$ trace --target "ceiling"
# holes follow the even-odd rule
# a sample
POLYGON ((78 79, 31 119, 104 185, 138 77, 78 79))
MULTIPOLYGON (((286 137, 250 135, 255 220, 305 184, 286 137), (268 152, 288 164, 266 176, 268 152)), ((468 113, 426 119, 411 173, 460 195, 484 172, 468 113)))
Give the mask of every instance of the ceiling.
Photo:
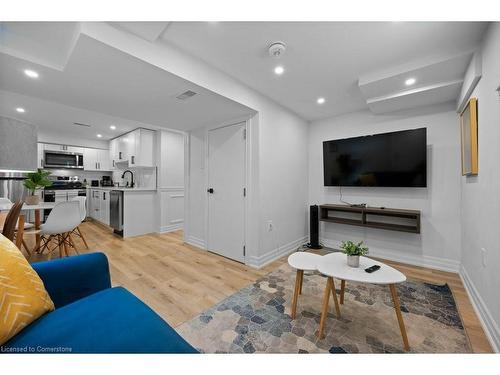
MULTIPOLYGON (((224 122, 254 113, 251 109, 102 43, 81 33, 71 49, 69 58, 61 71, 50 64, 35 63, 31 57, 20 58, 10 53, 0 53, 0 89, 4 92, 0 99, 1 114, 12 115, 16 107, 23 107, 27 111, 23 114, 14 113, 17 118, 25 118, 41 126, 59 126, 75 135, 82 136, 82 129, 72 126, 73 122, 81 122, 82 117, 95 125, 95 129, 88 129, 88 138, 94 138, 98 130, 106 137, 111 137, 108 126, 102 129, 98 125, 111 122, 122 123, 125 131, 131 123, 149 127, 153 126, 181 130, 188 130, 211 124, 224 122), (175 97, 188 90, 195 91, 196 95, 183 102, 175 97), (39 78, 31 79, 25 76, 24 69, 31 69, 39 72, 39 78)), ((21 25, 16 24, 15 30, 24 30, 21 25)), ((36 31, 30 24, 26 30, 36 31)), ((2 24, 3 30, 10 25, 2 24)))
POLYGON ((7 117, 35 124, 48 133, 56 134, 59 132, 64 135, 79 138, 88 138, 97 139, 97 134, 101 134, 103 140, 110 139, 118 135, 140 127, 144 127, 146 125, 140 122, 106 115, 102 113, 91 111, 37 98, 0 90, 0 113, 7 117), (26 110, 25 114, 16 112, 15 108, 19 107, 20 103, 26 110), (75 123, 89 125, 89 127, 85 126, 75 125, 75 123), (111 124, 115 126, 115 130, 110 129, 111 124))
MULTIPOLYGON (((310 121, 368 108, 370 97, 365 97, 357 83, 365 75, 383 73, 393 76, 391 69, 401 73, 400 67, 416 61, 422 62, 422 67, 426 66, 425 59, 445 60, 452 56, 468 53, 478 46, 488 23, 466 22, 215 22, 172 22, 160 38, 160 42, 169 43, 223 71, 310 121), (280 59, 270 58, 266 48, 275 41, 283 41, 287 47, 285 54, 280 59), (274 75, 273 68, 281 64, 286 70, 281 76, 274 75), (320 96, 326 99, 325 105, 318 105, 315 100, 320 96)), ((430 103, 456 99, 456 87, 447 88, 439 92, 434 91, 429 95, 430 103)), ((405 90, 403 81, 399 81, 400 86, 395 92, 388 90, 395 82, 385 82, 389 86, 384 92, 385 96, 405 90)), ((396 110, 401 107, 399 98, 392 107, 382 109, 386 111, 396 110)), ((442 83, 442 78, 436 73, 432 78, 432 84, 442 83)), ((419 104, 429 104, 425 94, 424 100, 416 99, 419 104)), ((454 72, 462 77, 465 70, 454 72)), ((421 79, 426 80, 428 76, 422 75, 421 79)))
MULTIPOLYGON (((160 22, 111 22, 112 27, 147 40, 152 48, 167 43, 215 67, 282 105, 306 120, 312 121, 359 110, 369 109, 375 113, 384 113, 455 100, 460 89, 466 68, 486 29, 487 23, 459 22, 160 22), (267 47, 274 41, 283 41, 287 46, 285 54, 278 59, 269 57, 267 47), (409 76, 417 78, 417 84, 406 88, 404 82, 409 76), (285 68, 285 73, 278 77, 273 71, 278 64, 285 68), (327 100, 323 105, 317 105, 316 99, 321 96, 327 100)), ((114 137, 108 126, 116 123, 119 132, 139 126, 187 130, 249 116, 255 111, 81 33, 78 22, 0 22, 0 114, 30 121, 51 129, 63 129, 71 135, 92 139, 100 132, 105 140, 114 137), (184 102, 175 97, 189 89, 198 94, 184 102), (39 79, 28 79, 23 72, 26 68, 39 72, 39 79), (73 122, 90 123, 92 128, 74 127, 73 122), (22 114, 14 112, 17 106, 27 110, 22 114)))

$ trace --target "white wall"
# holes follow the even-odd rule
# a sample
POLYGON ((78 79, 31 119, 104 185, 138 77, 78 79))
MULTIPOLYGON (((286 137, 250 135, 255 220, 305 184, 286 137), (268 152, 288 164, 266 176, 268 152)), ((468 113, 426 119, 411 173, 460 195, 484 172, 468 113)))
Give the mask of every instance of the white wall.
POLYGON ((323 166, 322 141, 423 127, 427 127, 428 159, 428 188, 386 188, 342 187, 343 199, 351 203, 366 203, 371 206, 379 206, 421 210, 421 234, 415 234, 329 223, 321 223, 320 236, 325 245, 338 247, 340 240, 364 240, 372 255, 418 265, 424 265, 447 270, 458 271, 460 258, 460 159, 459 132, 457 115, 453 110, 453 104, 449 103, 416 112, 396 115, 374 115, 367 111, 353 113, 310 124, 309 145, 309 200, 311 204, 339 203, 339 187, 323 187, 323 166))
POLYGON ((482 77, 471 96, 478 98, 478 125, 479 175, 461 178, 462 194, 462 275, 480 315, 498 352, 500 348, 500 300, 499 296, 500 278, 500 238, 499 219, 500 197, 500 98, 496 90, 500 85, 500 23, 492 23, 483 43, 482 52, 482 77), (483 265, 483 256, 481 248, 486 250, 484 257, 485 265, 483 265))

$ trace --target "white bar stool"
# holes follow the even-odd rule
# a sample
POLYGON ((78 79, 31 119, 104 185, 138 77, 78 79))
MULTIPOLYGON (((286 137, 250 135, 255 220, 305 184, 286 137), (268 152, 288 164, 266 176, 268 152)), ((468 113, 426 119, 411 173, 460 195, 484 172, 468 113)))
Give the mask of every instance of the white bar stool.
POLYGON ((311 253, 303 252, 295 252, 288 257, 288 262, 291 267, 297 269, 296 277, 295 286, 292 304, 291 318, 294 319, 296 318, 296 312, 298 299, 298 295, 302 294, 302 290, 303 276, 304 271, 316 271, 323 257, 323 256, 311 253))

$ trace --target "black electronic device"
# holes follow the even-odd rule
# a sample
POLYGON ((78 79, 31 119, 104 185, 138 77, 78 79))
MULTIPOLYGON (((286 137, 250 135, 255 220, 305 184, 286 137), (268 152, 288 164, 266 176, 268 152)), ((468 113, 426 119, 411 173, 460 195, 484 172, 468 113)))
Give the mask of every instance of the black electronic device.
POLYGON ((427 145, 426 128, 415 129, 343 139, 332 140, 323 142, 323 152, 324 186, 357 186, 380 187, 427 187, 427 145))
POLYGON ((364 270, 368 273, 372 273, 380 269, 381 267, 378 265, 374 265, 372 266, 367 268, 364 270))
POLYGON ((322 247, 320 243, 319 242, 319 207, 316 205, 311 205, 310 208, 310 241, 308 245, 309 248, 314 249, 321 249, 322 247))

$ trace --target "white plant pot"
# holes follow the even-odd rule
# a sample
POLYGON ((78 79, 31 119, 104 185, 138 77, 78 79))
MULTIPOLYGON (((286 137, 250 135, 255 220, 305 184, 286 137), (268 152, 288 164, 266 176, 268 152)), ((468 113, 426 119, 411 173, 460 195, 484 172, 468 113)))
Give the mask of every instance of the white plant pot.
POLYGON ((359 263, 360 257, 359 255, 355 256, 349 256, 348 254, 347 258, 347 262, 348 266, 352 267, 357 268, 359 267, 359 263))
POLYGON ((40 200, 40 197, 37 195, 27 195, 25 199, 25 203, 28 205, 35 205, 39 204, 40 200))

